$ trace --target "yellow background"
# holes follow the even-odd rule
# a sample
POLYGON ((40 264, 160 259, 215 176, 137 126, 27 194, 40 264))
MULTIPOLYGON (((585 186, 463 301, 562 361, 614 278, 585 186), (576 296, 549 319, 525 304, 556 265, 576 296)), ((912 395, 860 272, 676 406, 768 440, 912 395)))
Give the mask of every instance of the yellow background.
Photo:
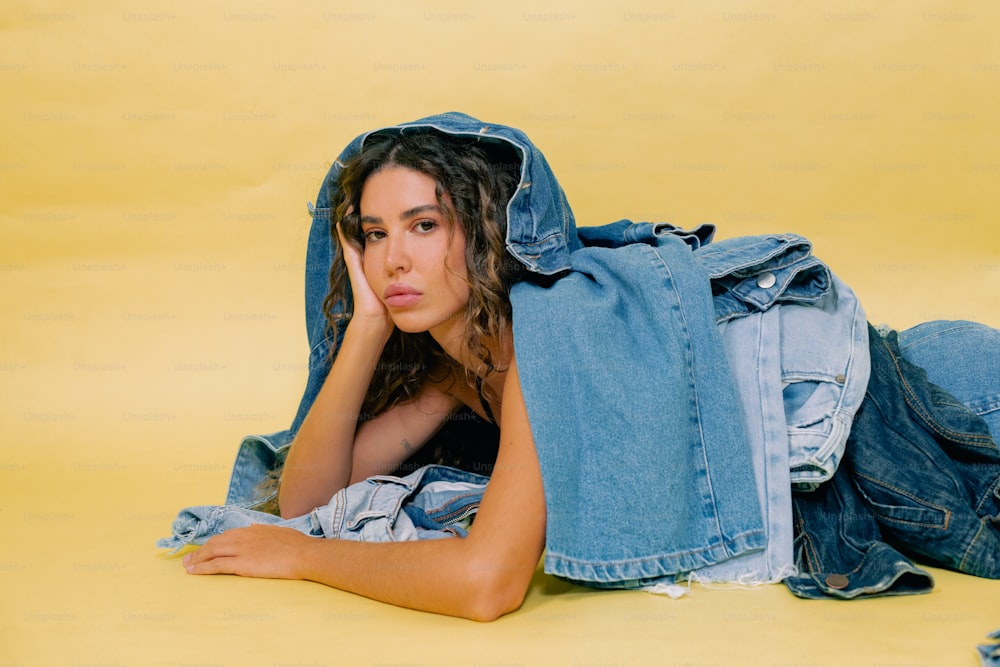
POLYGON ((1000 6, 992 2, 642 2, 309 2, 7 2, 0 14, 0 513, 0 665, 583 664, 743 665, 975 665, 975 645, 1000 624, 999 583, 937 571, 938 585, 930 595, 847 603, 798 601, 781 586, 755 591, 694 590, 678 602, 637 592, 591 592, 539 575, 522 611, 488 626, 393 608, 309 583, 190 577, 153 547, 181 506, 221 503, 236 445, 243 435, 287 428, 305 381, 306 346, 301 305, 307 211, 330 162, 347 142, 364 130, 452 109, 523 129, 547 155, 582 225, 622 219, 718 224, 721 236, 793 230, 814 240, 817 253, 860 294, 872 320, 901 327, 932 318, 970 318, 1000 326, 1000 233, 997 228, 1000 139, 996 111, 1000 97, 1000 6))

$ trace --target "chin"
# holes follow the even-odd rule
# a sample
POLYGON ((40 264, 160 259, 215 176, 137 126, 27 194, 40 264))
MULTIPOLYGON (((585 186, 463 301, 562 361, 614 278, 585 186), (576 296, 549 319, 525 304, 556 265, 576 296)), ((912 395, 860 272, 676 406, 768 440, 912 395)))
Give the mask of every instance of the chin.
POLYGON ((427 332, 430 328, 427 323, 416 318, 404 316, 392 319, 395 328, 405 333, 411 334, 415 334, 427 332))

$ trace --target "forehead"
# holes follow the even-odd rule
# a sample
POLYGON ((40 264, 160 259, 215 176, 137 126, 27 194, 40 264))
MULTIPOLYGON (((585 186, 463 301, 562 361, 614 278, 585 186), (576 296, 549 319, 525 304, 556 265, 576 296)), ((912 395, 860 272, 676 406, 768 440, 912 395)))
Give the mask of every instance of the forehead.
POLYGON ((362 187, 361 197, 362 201, 366 198, 371 199, 378 197, 382 198, 394 195, 405 196, 425 196, 429 194, 434 198, 437 184, 433 178, 422 172, 405 167, 395 166, 389 166, 374 172, 368 176, 362 187))
MULTIPOLYGON (((372 173, 366 180, 362 188, 360 200, 360 213, 363 221, 375 218, 406 218, 431 208, 441 212, 437 192, 437 183, 433 178, 422 172, 403 167, 393 166, 372 173)), ((450 205, 450 200, 445 194, 441 200, 446 206, 450 205)))

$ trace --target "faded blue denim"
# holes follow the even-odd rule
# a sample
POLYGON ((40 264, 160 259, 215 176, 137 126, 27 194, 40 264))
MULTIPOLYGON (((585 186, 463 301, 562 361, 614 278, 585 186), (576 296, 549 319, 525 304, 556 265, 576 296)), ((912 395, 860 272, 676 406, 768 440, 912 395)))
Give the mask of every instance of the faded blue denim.
POLYGON ((988 644, 982 644, 977 646, 977 650, 980 660, 981 667, 1000 667, 1000 629, 989 634, 987 637, 993 641, 988 644))
POLYGON ((462 523, 477 512, 488 479, 479 475, 442 466, 424 466, 406 477, 376 476, 342 489, 327 504, 299 517, 288 519, 235 505, 191 507, 181 511, 172 526, 172 537, 158 540, 157 547, 179 549, 188 544, 202 544, 212 537, 230 529, 260 524, 288 527, 314 537, 367 542, 391 542, 466 536, 467 532, 462 523))
POLYGON ((712 278, 715 309, 735 372, 746 375, 755 373, 754 368, 762 363, 777 366, 770 374, 782 385, 783 419, 787 426, 790 480, 798 489, 810 489, 832 477, 840 461, 855 412, 862 403, 869 376, 868 328, 864 311, 853 291, 812 254, 812 242, 791 233, 728 239, 697 248, 694 254, 712 278), (740 321, 764 312, 776 301, 780 304, 780 317, 769 320, 770 327, 740 321))
POLYGON ((994 439, 1000 437, 1000 330, 976 322, 940 320, 923 323, 899 332, 899 346, 905 358, 924 369, 929 380, 943 388, 986 422, 994 439))
POLYGON ((743 410, 742 415, 753 458, 760 502, 767 532, 767 550, 750 554, 693 574, 691 578, 703 581, 733 581, 749 583, 778 582, 796 572, 793 549, 792 483, 832 477, 842 457, 853 418, 864 397, 870 370, 865 314, 852 290, 831 272, 829 287, 818 301, 805 305, 795 301, 778 303, 773 308, 720 322, 720 330, 743 410))
MULTIPOLYGON (((593 585, 636 586, 694 578, 715 581, 779 581, 793 570, 789 440, 797 431, 806 436, 798 441, 823 443, 824 466, 830 476, 843 449, 852 416, 863 396, 868 373, 867 326, 854 294, 813 256, 809 241, 792 234, 740 238, 711 243, 715 228, 705 224, 690 232, 665 224, 624 222, 577 230, 586 249, 573 255, 582 280, 515 287, 515 340, 547 340, 522 376, 536 439, 549 438, 538 448, 547 485, 559 483, 571 489, 593 488, 602 498, 597 507, 575 515, 559 489, 549 492, 550 527, 546 571, 593 585), (649 466, 677 470, 670 452, 705 446, 701 440, 725 436, 711 420, 693 422, 694 433, 683 430, 684 414, 670 411, 689 387, 675 373, 697 355, 671 354, 670 345, 686 346, 695 337, 702 360, 722 354, 707 365, 725 373, 726 361, 741 390, 730 395, 722 378, 703 375, 730 403, 703 401, 692 414, 705 415, 713 406, 728 418, 741 414, 756 490, 708 483, 717 495, 759 507, 765 520, 766 549, 746 548, 742 554, 724 554, 713 564, 695 559, 712 557, 705 551, 651 557, 652 549, 628 560, 621 553, 640 544, 631 535, 621 536, 600 517, 628 514, 662 522, 642 528, 662 547, 681 533, 675 523, 683 491, 669 486, 674 481, 692 492, 690 481, 660 480, 649 466), (636 408, 606 428, 578 430, 586 423, 573 416, 632 403, 636 408), (617 476, 642 481, 643 489, 664 489, 664 493, 614 499, 617 476), (641 258, 653 246, 658 254, 677 285, 645 269, 655 265, 641 258), (684 327, 700 322, 704 330, 670 331, 663 321, 679 313, 684 327), (712 309, 692 307, 706 280, 711 282, 712 309), (528 313, 540 330, 534 333, 518 328, 518 313, 528 313), (612 569, 592 555, 603 548, 618 555, 612 569), (657 386, 667 387, 654 412, 645 406, 657 386), (553 356, 558 341, 566 341, 573 359, 553 356), (544 402, 551 404, 551 417, 532 414, 544 402), (784 383, 807 385, 802 391, 783 391, 784 383), (564 536, 572 554, 553 548, 564 536), (723 334, 720 348, 713 336, 716 324, 723 334), (562 403, 583 407, 567 415, 562 403), (767 330, 767 347, 761 348, 761 330, 767 330), (579 464, 593 456, 593 471, 579 464), (537 396, 529 393, 540 376, 537 396), (593 268, 597 251, 603 266, 593 268), (655 354, 631 354, 648 348, 655 354), (526 290, 535 301, 524 302, 526 290), (620 377, 631 379, 621 388, 620 377)), ((726 539, 694 533, 716 520, 701 516, 689 526, 695 545, 726 539)), ((522 368, 535 351, 517 348, 522 368)), ((742 454, 747 445, 731 443, 728 450, 733 456, 742 454)), ((698 482, 709 475, 691 462, 698 482)), ((722 465, 704 452, 696 460, 722 465)), ((705 395, 708 384, 697 387, 693 393, 705 395)), ((714 507, 727 507, 713 496, 714 507)))
POLYGON ((512 289, 514 337, 520 379, 544 482, 547 517, 545 571, 574 581, 630 587, 711 565, 766 546, 751 461, 741 420, 732 418, 740 410, 716 322, 709 279, 691 254, 690 236, 649 234, 644 240, 617 247, 590 246, 572 253, 572 271, 553 282, 520 281, 512 289))

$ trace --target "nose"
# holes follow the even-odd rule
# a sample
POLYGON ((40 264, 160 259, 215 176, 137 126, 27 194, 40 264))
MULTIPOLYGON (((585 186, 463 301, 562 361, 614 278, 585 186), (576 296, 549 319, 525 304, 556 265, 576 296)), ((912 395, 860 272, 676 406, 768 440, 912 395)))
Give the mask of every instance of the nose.
POLYGON ((396 273, 409 271, 410 265, 410 251, 408 245, 408 241, 405 234, 391 234, 385 241, 386 245, 385 264, 386 271, 391 275, 396 273))

